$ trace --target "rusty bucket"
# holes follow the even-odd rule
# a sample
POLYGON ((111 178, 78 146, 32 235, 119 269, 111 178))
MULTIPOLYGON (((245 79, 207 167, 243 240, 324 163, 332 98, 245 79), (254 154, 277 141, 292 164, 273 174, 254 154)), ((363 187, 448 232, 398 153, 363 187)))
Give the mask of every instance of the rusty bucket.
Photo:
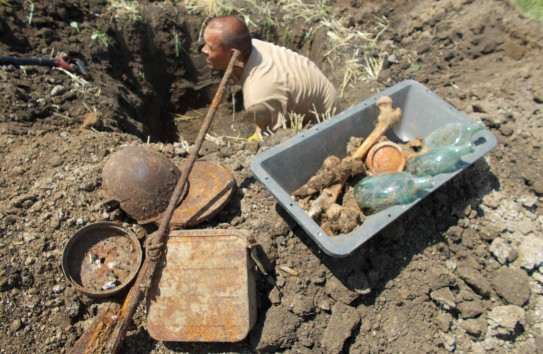
POLYGON ((133 281, 137 274, 142 261, 142 249, 137 237, 129 230, 117 224, 109 222, 98 222, 86 226, 77 231, 69 240, 64 249, 62 257, 62 268, 66 277, 76 290, 90 297, 103 297, 115 294, 123 290, 133 281))

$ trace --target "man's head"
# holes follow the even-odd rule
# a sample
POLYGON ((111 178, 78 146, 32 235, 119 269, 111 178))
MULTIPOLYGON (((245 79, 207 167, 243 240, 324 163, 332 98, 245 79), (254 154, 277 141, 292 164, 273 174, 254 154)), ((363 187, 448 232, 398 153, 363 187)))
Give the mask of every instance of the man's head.
POLYGON ((215 18, 209 22, 204 32, 204 38, 205 44, 201 51, 207 56, 207 64, 214 69, 221 70, 225 70, 227 67, 235 48, 241 52, 240 57, 246 60, 250 54, 252 49, 251 38, 249 31, 245 23, 238 16, 229 15, 215 18))

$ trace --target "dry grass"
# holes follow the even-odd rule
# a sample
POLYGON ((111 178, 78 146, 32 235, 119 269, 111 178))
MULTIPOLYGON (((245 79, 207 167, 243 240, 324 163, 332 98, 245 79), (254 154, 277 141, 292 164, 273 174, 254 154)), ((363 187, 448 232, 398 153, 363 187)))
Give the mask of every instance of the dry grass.
POLYGON ((140 5, 138 1, 122 0, 109 0, 110 7, 109 8, 112 13, 114 18, 118 20, 129 21, 135 21, 143 19, 140 12, 140 5))

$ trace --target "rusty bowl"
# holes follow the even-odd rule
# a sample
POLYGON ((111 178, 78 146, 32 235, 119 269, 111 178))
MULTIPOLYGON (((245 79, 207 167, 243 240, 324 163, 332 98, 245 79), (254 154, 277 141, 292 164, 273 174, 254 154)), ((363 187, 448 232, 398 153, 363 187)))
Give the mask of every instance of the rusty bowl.
POLYGON ((118 201, 122 210, 123 210, 140 224, 144 224, 157 220, 166 209, 181 173, 177 166, 163 155, 150 147, 138 146, 130 146, 115 153, 109 158, 103 169, 102 175, 103 183, 108 199, 118 201))
POLYGON ((366 160, 366 164, 370 173, 374 175, 387 172, 403 171, 406 162, 404 153, 398 145, 389 141, 378 143, 369 150, 366 160))
POLYGON ((115 294, 126 288, 136 277, 142 261, 142 248, 136 236, 130 231, 120 225, 110 222, 98 222, 86 226, 77 231, 69 240, 64 248, 62 259, 62 268, 66 277, 76 290, 90 297, 103 297, 115 294))

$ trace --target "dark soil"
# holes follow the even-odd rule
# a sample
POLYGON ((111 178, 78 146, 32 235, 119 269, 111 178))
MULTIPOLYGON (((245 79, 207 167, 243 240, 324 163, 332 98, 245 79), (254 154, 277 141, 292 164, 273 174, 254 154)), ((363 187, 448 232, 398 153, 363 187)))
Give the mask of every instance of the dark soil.
MULTIPOLYGON (((226 208, 201 228, 236 228, 252 230, 272 266, 269 275, 257 278, 258 322, 245 340, 237 343, 165 343, 154 341, 145 330, 145 306, 141 306, 123 344, 122 352, 153 353, 188 352, 455 352, 543 352, 543 217, 542 210, 543 76, 541 24, 518 13, 507 1, 490 0, 356 1, 337 0, 331 6, 345 24, 361 31, 372 31, 377 18, 386 17, 389 25, 380 38, 381 51, 387 58, 377 80, 358 81, 346 89, 341 101, 345 108, 405 79, 418 80, 473 119, 481 119, 498 140, 498 147, 421 202, 347 258, 336 259, 325 255, 253 176, 249 166, 254 155, 296 134, 284 129, 260 144, 246 143, 254 128, 242 109, 240 89, 234 86, 225 95, 210 132, 213 139, 206 141, 201 152, 204 159, 221 163, 233 173, 239 188, 226 208)), ((115 17, 108 1, 61 0, 43 3, 2 0, 0 5, 0 56, 48 57, 61 51, 84 62, 93 78, 87 84, 49 67, 0 66, 0 199, 0 349, 5 353, 68 352, 101 308, 111 302, 123 303, 125 293, 105 299, 90 299, 78 293, 65 278, 61 266, 63 247, 71 236, 84 225, 106 220, 118 222, 142 236, 153 228, 139 226, 122 211, 104 205, 101 171, 110 154, 128 145, 148 143, 178 164, 186 160, 185 142, 193 143, 221 76, 207 69, 197 40, 205 16, 190 14, 179 2, 141 1, 138 19, 115 17)), ((329 38, 316 20, 313 41, 305 42, 301 39, 309 24, 299 20, 270 32, 254 7, 248 8, 255 35, 281 43, 288 32, 294 49, 313 59, 339 88, 344 75, 323 58, 329 38)))

